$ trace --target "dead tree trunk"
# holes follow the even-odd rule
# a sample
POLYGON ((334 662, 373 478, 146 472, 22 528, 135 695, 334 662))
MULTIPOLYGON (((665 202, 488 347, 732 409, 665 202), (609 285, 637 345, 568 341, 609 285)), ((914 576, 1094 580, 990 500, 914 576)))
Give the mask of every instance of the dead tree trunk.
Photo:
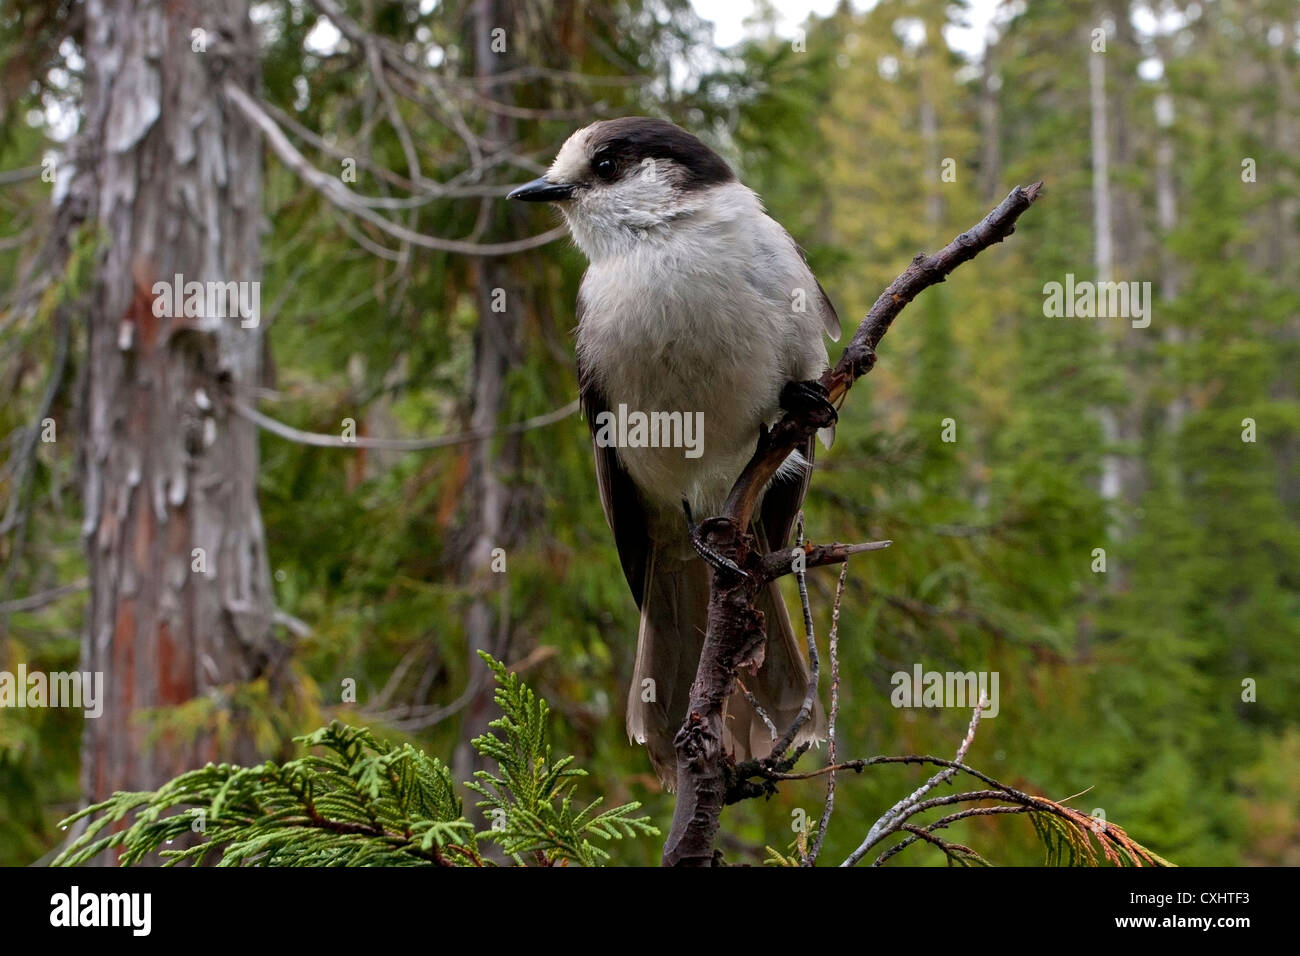
MULTIPOLYGON (((225 79, 252 91, 261 72, 246 0, 212 0, 201 7, 150 0, 87 0, 86 14, 86 96, 71 201, 81 201, 103 240, 87 316, 88 334, 80 450, 85 544, 92 590, 83 637, 83 669, 104 674, 104 715, 87 722, 83 740, 83 788, 88 800, 99 800, 118 790, 147 789, 211 759, 254 762, 259 758, 236 713, 222 748, 209 726, 195 735, 151 737, 139 712, 210 696, 218 709, 231 709, 230 689, 261 676, 275 676, 283 654, 273 635, 270 578, 256 489, 258 449, 254 425, 227 411, 227 397, 259 382, 263 331, 226 298, 236 284, 260 281, 261 138, 221 93, 225 79), (221 283, 221 298, 161 302, 154 283, 172 283, 221 283)), ((255 304, 261 286, 247 285, 244 301, 255 304)))

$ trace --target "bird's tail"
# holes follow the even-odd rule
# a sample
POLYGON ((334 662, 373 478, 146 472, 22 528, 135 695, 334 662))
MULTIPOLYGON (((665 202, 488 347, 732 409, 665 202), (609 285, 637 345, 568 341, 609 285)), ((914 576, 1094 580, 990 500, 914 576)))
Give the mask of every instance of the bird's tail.
MULTIPOLYGON (((647 565, 635 668, 628 698, 627 729, 630 740, 645 744, 656 773, 669 791, 676 786, 676 757, 673 741, 684 720, 704 640, 709 597, 710 569, 701 559, 675 560, 660 553, 652 553, 647 565)), ((741 674, 742 681, 780 734, 792 724, 805 698, 810 673, 775 581, 760 594, 755 607, 765 615, 767 634, 765 658, 755 675, 741 674)), ((722 745, 738 761, 768 756, 775 737, 738 687, 725 704, 722 745)), ((794 743, 826 738, 826 719, 820 700, 815 697, 813 713, 794 743)))

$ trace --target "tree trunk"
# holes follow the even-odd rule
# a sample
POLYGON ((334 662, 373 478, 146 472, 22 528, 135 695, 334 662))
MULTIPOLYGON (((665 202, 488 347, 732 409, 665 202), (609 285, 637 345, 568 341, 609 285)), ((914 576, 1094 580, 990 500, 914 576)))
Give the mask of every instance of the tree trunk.
MULTIPOLYGON (((1175 148, 1171 129, 1174 119, 1174 99, 1169 92, 1161 92, 1156 98, 1154 105, 1157 134, 1155 157, 1155 181, 1157 224, 1159 229, 1160 297, 1162 303, 1172 302, 1180 295, 1180 287, 1177 258, 1169 248, 1170 237, 1177 224, 1177 208, 1174 170, 1175 148)), ((1172 436, 1178 433, 1188 412, 1187 400, 1180 385, 1175 388, 1165 407, 1165 428, 1172 436)), ((1170 346, 1170 357, 1165 363, 1172 381, 1178 380, 1175 365, 1184 341, 1183 328, 1175 322, 1167 322, 1162 333, 1163 340, 1170 346)))
POLYGON ((979 193, 981 200, 987 203, 996 201, 1001 185, 1002 170, 1000 108, 998 92, 1001 87, 1001 77, 997 70, 995 61, 996 51, 995 37, 991 28, 983 56, 979 108, 981 140, 981 154, 979 184, 979 193))
POLYGON ((1091 52, 1089 57, 1090 125, 1094 245, 1094 266, 1097 282, 1111 281, 1113 269, 1111 218, 1111 198, 1109 178, 1109 160, 1105 62, 1103 53, 1091 52))
MULTIPOLYGON (((221 94, 225 79, 253 92, 260 69, 246 0, 210 0, 197 20, 185 7, 153 0, 86 0, 86 97, 73 194, 85 204, 103 239, 88 315, 88 340, 80 451, 85 543, 92 589, 83 638, 83 669, 104 674, 105 704, 101 718, 87 721, 83 742, 83 790, 92 802, 119 790, 147 789, 209 760, 257 761, 253 740, 230 703, 235 687, 267 675, 273 691, 285 650, 273 637, 270 577, 256 490, 259 451, 254 426, 227 410, 227 396, 259 384, 263 331, 231 306, 208 301, 189 318, 179 303, 158 302, 156 282, 259 282, 260 276, 261 139, 221 94), (195 732, 151 734, 140 712, 179 705, 206 696, 223 714, 195 721, 195 732)), ((244 286, 249 304, 260 287, 244 286)))
MULTIPOLYGON (((461 578, 469 582, 474 593, 464 619, 470 686, 482 682, 463 712, 459 741, 453 761, 458 780, 470 779, 480 762, 469 741, 488 732, 488 723, 495 717, 494 688, 477 653, 483 649, 503 659, 508 647, 509 629, 506 574, 491 571, 493 548, 506 548, 506 520, 513 507, 514 489, 500 477, 509 470, 519 441, 511 436, 499 455, 492 440, 475 443, 471 463, 469 541, 461 568, 461 578)), ((471 264, 479 316, 471 384, 472 396, 471 429, 498 425, 504 403, 507 372, 517 359, 521 297, 505 259, 479 257, 471 264)), ((475 0, 472 25, 477 77, 487 80, 506 68, 509 41, 516 39, 509 9, 495 0, 475 0), (503 30, 508 49, 493 49, 493 31, 503 30)), ((508 116, 496 111, 488 118, 487 148, 502 148, 514 140, 514 123, 508 116)), ((480 92, 493 100, 504 95, 504 87, 486 81, 480 92)), ((488 235, 498 229, 501 219, 497 202, 488 213, 488 235)))
MULTIPOLYGON (((1113 253, 1111 221, 1111 195, 1109 179, 1109 154, 1104 53, 1089 52, 1090 132, 1094 246, 1094 270, 1096 283, 1111 282, 1113 273, 1113 253)), ((1111 452, 1102 456, 1101 495, 1109 501, 1121 496, 1122 484, 1119 458, 1111 452)), ((1114 408, 1102 406, 1098 411, 1107 445, 1113 445, 1119 438, 1119 425, 1114 408)), ((1113 344, 1103 335, 1104 349, 1113 350, 1113 344)))

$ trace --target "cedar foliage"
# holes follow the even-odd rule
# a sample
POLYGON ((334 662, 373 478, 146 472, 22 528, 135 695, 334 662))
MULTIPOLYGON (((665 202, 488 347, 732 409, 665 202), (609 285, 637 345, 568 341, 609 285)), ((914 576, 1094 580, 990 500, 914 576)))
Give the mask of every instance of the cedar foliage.
POLYGON ((611 840, 659 834, 635 802, 601 811, 602 797, 580 807, 575 801, 576 781, 587 773, 572 766, 573 756, 554 757, 549 736, 549 706, 501 663, 482 654, 497 681, 495 700, 503 715, 489 725, 499 732, 474 739, 475 750, 496 763, 497 772, 479 771, 467 787, 484 798, 477 803, 492 825, 481 832, 465 814, 448 766, 408 743, 391 746, 367 730, 336 722, 295 740, 311 753, 281 764, 272 761, 253 767, 212 764, 177 777, 155 791, 117 794, 66 819, 64 828, 85 818, 88 826, 56 860, 55 865, 82 865, 108 849, 119 849, 121 865, 137 864, 156 852, 169 864, 199 865, 213 858, 219 866, 489 866, 480 843, 496 843, 515 865, 601 865, 610 855, 592 839, 611 840), (198 833, 199 843, 181 850, 165 847, 198 833), (117 830, 115 825, 132 816, 132 825, 117 830))

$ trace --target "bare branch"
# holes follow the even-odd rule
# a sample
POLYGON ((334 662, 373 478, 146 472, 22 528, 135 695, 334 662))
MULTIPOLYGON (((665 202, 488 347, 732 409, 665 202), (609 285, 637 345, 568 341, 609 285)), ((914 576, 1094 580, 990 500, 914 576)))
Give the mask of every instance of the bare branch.
POLYGON ((40 610, 66 597, 86 590, 89 586, 89 579, 83 578, 76 581, 34 594, 23 597, 0 602, 0 615, 30 612, 40 610))
POLYGON ((762 707, 753 693, 749 691, 742 681, 737 677, 738 686, 744 697, 769 730, 773 742, 778 739, 779 733, 773 721, 762 707))
POLYGON ((406 228, 377 213, 339 179, 320 170, 304 157, 260 104, 235 83, 228 81, 223 88, 230 101, 263 132, 269 145, 279 158, 308 184, 336 206, 376 226, 396 238, 423 248, 475 256, 507 255, 539 247, 566 235, 566 227, 559 226, 538 235, 518 240, 485 244, 435 237, 406 228))
MULTIPOLYGON (((355 195, 359 202, 377 208, 404 209, 417 207, 439 199, 450 198, 504 197, 514 186, 508 185, 463 184, 459 181, 467 177, 463 172, 445 182, 438 182, 421 176, 416 180, 409 179, 368 158, 362 149, 347 150, 329 142, 312 130, 298 122, 294 117, 272 103, 264 101, 260 105, 280 126, 321 152, 336 159, 352 159, 359 169, 364 169, 383 181, 414 194, 405 198, 355 195)), ((485 167, 500 165, 516 157, 510 153, 498 153, 485 159, 485 167)))
MULTIPOLYGON (((538 78, 554 79, 558 81, 580 85, 602 86, 636 86, 645 84, 647 78, 643 75, 599 75, 539 66, 523 66, 499 73, 487 78, 490 85, 512 84, 538 78)), ((451 82, 456 83, 459 78, 454 78, 451 82)))
POLYGON ((0 171, 0 186, 12 184, 35 178, 40 175, 43 167, 39 165, 32 166, 0 171))
POLYGON ((279 608, 274 608, 272 612, 272 623, 282 626, 295 637, 302 639, 310 638, 313 633, 312 628, 307 623, 279 608))
POLYGON ((476 178, 481 172, 482 154, 479 142, 460 114, 456 98, 449 95, 435 75, 407 61, 400 48, 390 40, 371 33, 349 17, 335 0, 310 0, 313 6, 324 15, 352 42, 365 51, 378 50, 382 64, 414 84, 428 88, 444 112, 448 124, 466 146, 476 178))
POLYGON ((828 762, 831 767, 828 777, 826 800, 813 846, 801 865, 814 866, 819 855, 834 807, 836 776, 834 768, 836 760, 836 725, 839 703, 839 680, 838 633, 841 604, 847 578, 847 556, 842 564, 832 608, 832 620, 829 635, 829 654, 831 665, 831 704, 828 726, 828 762))
MULTIPOLYGON (((871 847, 893 831, 911 815, 908 811, 921 801, 922 797, 936 786, 952 778, 956 772, 955 767, 949 766, 937 773, 911 794, 899 801, 875 822, 860 846, 840 865, 853 866, 866 854, 871 847)), ((983 709, 987 706, 987 701, 981 698, 974 711, 965 737, 959 746, 953 764, 961 764, 974 739, 983 709)))
MULTIPOLYGON (((1031 807, 1020 805, 1012 806, 1000 805, 1002 806, 968 808, 950 815, 923 829, 912 825, 902 827, 914 835, 883 851, 871 865, 876 868, 921 838, 936 842, 929 831, 944 827, 957 820, 968 817, 1031 812, 1031 807)), ((936 841, 942 846, 947 845, 940 841, 936 841)), ((962 847, 969 852, 969 848, 962 847)))
POLYGON ((759 558, 761 573, 766 579, 770 580, 792 573, 797 555, 802 551, 804 556, 802 562, 805 567, 810 568, 846 562, 851 555, 886 549, 893 544, 889 539, 855 544, 799 545, 795 548, 771 553, 759 558))
MULTIPOLYGON (((0 526, 0 535, 11 534, 8 561, 0 591, 6 599, 11 594, 20 570, 26 537, 38 438, 40 434, 42 421, 48 417, 64 378, 70 344, 70 321, 66 306, 57 306, 54 311, 54 319, 56 340, 55 351, 45 389, 36 412, 35 419, 17 449, 12 453, 18 457, 13 488, 4 519, 0 526)), ((0 609, 0 637, 8 633, 8 615, 0 609)))
MULTIPOLYGON (((783 736, 773 746, 772 752, 764 763, 768 765, 774 764, 782 758, 802 728, 810 718, 814 708, 820 671, 820 663, 815 640, 813 620, 809 600, 804 566, 800 565, 796 573, 804 624, 806 643, 809 657, 810 675, 803 702, 794 720, 783 736)), ((797 527, 795 553, 802 551, 804 543, 804 517, 801 509, 796 520, 797 527)))
POLYGON ((236 412, 264 429, 289 440, 310 446, 348 449, 367 448, 407 451, 439 448, 489 439, 499 435, 516 434, 557 423, 575 414, 579 408, 579 400, 575 399, 559 409, 505 426, 481 427, 458 433, 431 438, 397 439, 358 436, 348 439, 335 435, 303 431, 271 418, 242 402, 233 400, 232 406, 236 412))
POLYGON ((409 176, 414 182, 423 179, 416 150, 408 128, 402 118, 392 91, 384 78, 384 72, 377 46, 370 44, 367 48, 367 54, 371 67, 371 72, 382 99, 389 122, 397 136, 407 162, 409 176))

